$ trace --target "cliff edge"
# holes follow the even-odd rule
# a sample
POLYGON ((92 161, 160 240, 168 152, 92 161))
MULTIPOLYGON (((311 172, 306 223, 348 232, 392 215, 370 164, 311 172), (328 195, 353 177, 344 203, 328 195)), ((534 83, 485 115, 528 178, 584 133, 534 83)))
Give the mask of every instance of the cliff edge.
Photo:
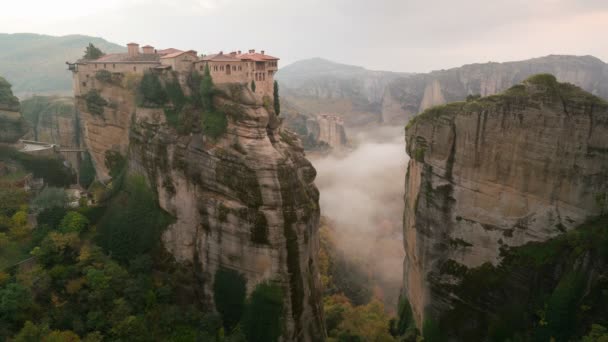
POLYGON ((558 83, 553 75, 541 74, 532 77, 500 94, 482 98, 470 97, 467 102, 459 102, 429 109, 410 121, 406 129, 407 152, 410 157, 406 178, 404 222, 404 243, 406 251, 403 294, 410 302, 413 316, 419 329, 428 320, 439 321, 444 313, 465 302, 453 288, 461 283, 467 270, 500 264, 504 252, 527 243, 545 241, 561 235, 602 212, 608 187, 608 103, 570 84, 558 83))

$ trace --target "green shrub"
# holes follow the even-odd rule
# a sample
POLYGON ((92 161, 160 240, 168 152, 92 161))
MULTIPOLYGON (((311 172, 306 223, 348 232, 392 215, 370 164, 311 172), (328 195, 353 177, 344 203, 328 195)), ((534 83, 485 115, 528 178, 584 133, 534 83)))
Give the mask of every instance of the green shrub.
POLYGON ((11 84, 4 78, 0 77, 0 104, 6 106, 10 108, 15 108, 15 109, 19 107, 19 102, 18 97, 14 96, 11 88, 11 84))
POLYGON ((60 223, 67 213, 67 211, 64 207, 54 206, 56 207, 51 207, 43 209, 37 216, 37 222, 39 226, 45 225, 52 229, 57 229, 60 223))
POLYGON ((98 70, 95 75, 95 78, 100 81, 103 82, 108 83, 112 83, 112 74, 110 71, 106 70, 98 70))
POLYGON ((101 96, 97 90, 91 89, 85 96, 86 103, 87 105, 87 109, 91 114, 102 115, 104 111, 104 106, 108 105, 108 102, 101 96))
POLYGON ((201 122, 202 128, 204 134, 216 139, 226 133, 228 125, 227 117, 223 112, 217 111, 212 111, 210 112, 205 112, 202 114, 202 118, 201 122))
POLYGON ((236 271, 221 267, 216 271, 213 286, 215 307, 222 317, 224 329, 231 332, 241 319, 244 308, 246 296, 246 280, 244 276, 236 271))
POLYGON ((251 297, 247 304, 243 321, 243 329, 248 342, 272 342, 277 341, 282 332, 283 322, 283 291, 277 284, 271 283, 262 283, 255 288, 251 295, 251 297))

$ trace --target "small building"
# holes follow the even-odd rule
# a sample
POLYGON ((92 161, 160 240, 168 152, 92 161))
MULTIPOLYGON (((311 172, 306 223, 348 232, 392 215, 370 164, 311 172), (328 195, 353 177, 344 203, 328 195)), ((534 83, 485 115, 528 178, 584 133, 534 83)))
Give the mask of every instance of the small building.
POLYGON ((197 52, 193 50, 187 51, 180 51, 167 54, 160 57, 160 63, 165 66, 170 66, 172 70, 179 72, 191 72, 194 66, 194 63, 198 61, 197 52))

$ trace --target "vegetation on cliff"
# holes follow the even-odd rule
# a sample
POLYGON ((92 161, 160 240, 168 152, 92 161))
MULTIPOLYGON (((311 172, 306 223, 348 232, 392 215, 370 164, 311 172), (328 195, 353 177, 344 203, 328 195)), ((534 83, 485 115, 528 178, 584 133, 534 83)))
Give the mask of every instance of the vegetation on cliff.
MULTIPOLYGON (((452 291, 457 297, 454 308, 428 323, 433 335, 438 335, 440 341, 450 339, 478 341, 486 340, 499 341, 563 341, 578 340, 588 334, 596 334, 608 325, 608 217, 604 216, 586 223, 574 230, 542 243, 531 243, 504 251, 502 262, 497 266, 486 264, 470 270, 463 266, 454 275, 461 280, 459 284, 434 284, 433 286, 452 291)), ((603 333, 605 339, 608 335, 603 333)))
POLYGON ((453 102, 445 105, 437 106, 428 109, 411 119, 408 123, 406 129, 409 129, 421 120, 434 120, 443 117, 450 118, 459 113, 466 112, 479 112, 485 110, 500 108, 507 108, 513 106, 535 106, 534 102, 547 103, 563 103, 566 109, 570 106, 583 105, 592 105, 604 107, 608 107, 608 102, 596 96, 591 94, 572 84, 568 83, 560 83, 552 74, 538 74, 528 78, 521 83, 513 86, 502 93, 485 97, 475 96, 468 96, 467 101, 457 102, 453 102))

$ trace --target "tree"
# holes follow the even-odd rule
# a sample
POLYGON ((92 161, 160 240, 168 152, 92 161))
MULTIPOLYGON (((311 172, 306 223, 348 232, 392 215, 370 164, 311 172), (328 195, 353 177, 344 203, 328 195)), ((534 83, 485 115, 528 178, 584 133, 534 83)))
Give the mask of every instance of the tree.
POLYGON ((243 328, 248 342, 270 342, 277 341, 282 332, 283 298, 283 294, 282 290, 278 285, 269 283, 262 283, 255 288, 251 295, 251 298, 246 308, 245 316, 243 322, 243 328))
POLYGON ((104 54, 100 49, 96 47, 91 43, 89 43, 85 50, 84 59, 87 59, 92 60, 97 59, 103 56, 104 54))
POLYGON ((140 96, 142 96, 142 105, 155 107, 156 106, 162 106, 167 102, 168 98, 167 94, 158 76, 150 71, 145 72, 139 87, 140 96))
POLYGON ((582 342, 608 342, 608 329, 601 325, 595 324, 593 324, 591 330, 588 335, 583 337, 581 341, 582 342))
POLYGON ((63 233, 69 233, 74 232, 79 233, 86 229, 89 225, 89 221, 86 217, 81 214, 77 212, 72 211, 67 213, 60 223, 60 231, 63 233))
POLYGON ((50 208, 58 207, 59 208, 64 208, 68 202, 68 198, 66 193, 63 189, 59 188, 51 187, 47 187, 37 196, 36 196, 32 202, 32 207, 39 211, 50 208))
POLYGON ((280 107, 279 92, 279 88, 278 83, 275 79, 274 84, 273 92, 274 98, 274 110, 276 115, 278 116, 280 113, 280 107))
POLYGON ((200 86, 201 104, 203 111, 210 112, 214 110, 213 101, 214 90, 214 86, 212 78, 210 74, 209 66, 206 65, 203 77, 202 77, 200 86))
POLYGON ((96 172, 90 154, 86 152, 80 166, 79 178, 79 182, 82 187, 87 188, 91 185, 95 178, 96 172))
POLYGON ((252 80, 251 83, 251 89, 254 93, 256 90, 256 84, 254 80, 252 80))
POLYGON ((30 321, 26 321, 24 325, 17 335, 13 338, 15 342, 27 342, 42 341, 50 332, 48 325, 36 325, 30 321))
POLYGON ((0 321, 11 322, 9 321, 18 322, 24 317, 28 316, 27 313, 33 302, 32 296, 29 289, 17 283, 9 283, 7 286, 0 290, 0 321))
POLYGON ((223 268, 219 268, 216 272, 213 286, 214 290, 214 300, 216 307, 222 318, 224 327, 227 331, 231 331, 241 319, 245 302, 246 294, 246 281, 243 275, 234 270, 223 268))

